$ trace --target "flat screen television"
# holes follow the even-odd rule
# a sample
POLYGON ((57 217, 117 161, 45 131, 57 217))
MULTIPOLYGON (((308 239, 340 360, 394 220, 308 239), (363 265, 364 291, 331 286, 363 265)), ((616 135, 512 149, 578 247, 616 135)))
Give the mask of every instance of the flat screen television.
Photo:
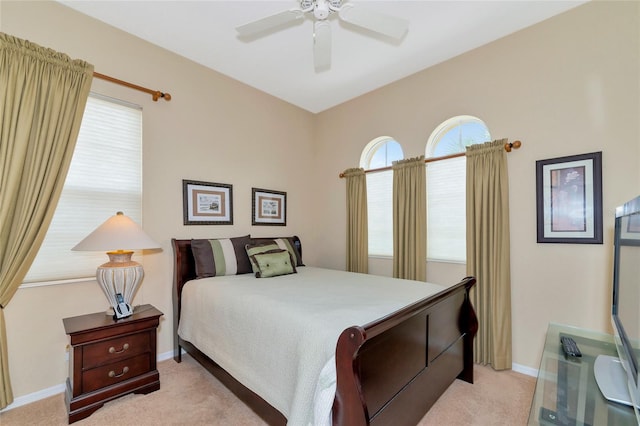
POLYGON ((599 356, 595 361, 594 372, 598 385, 605 398, 620 403, 633 406, 638 423, 640 424, 640 287, 640 196, 616 208, 614 243, 613 286, 611 318, 618 357, 599 356))

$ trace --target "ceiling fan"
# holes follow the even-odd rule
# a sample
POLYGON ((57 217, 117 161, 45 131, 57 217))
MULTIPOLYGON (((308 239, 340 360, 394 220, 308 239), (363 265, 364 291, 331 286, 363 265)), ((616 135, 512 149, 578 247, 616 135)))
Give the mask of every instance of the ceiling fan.
POLYGON ((333 13, 337 13, 340 20, 368 30, 394 39, 401 40, 408 30, 409 22, 405 19, 396 17, 370 10, 360 4, 356 4, 339 0, 299 0, 300 8, 294 8, 236 27, 239 36, 245 38, 258 37, 272 31, 280 29, 293 22, 304 18, 306 14, 310 15, 314 21, 314 64, 316 72, 329 69, 331 64, 331 28, 327 19, 333 13))

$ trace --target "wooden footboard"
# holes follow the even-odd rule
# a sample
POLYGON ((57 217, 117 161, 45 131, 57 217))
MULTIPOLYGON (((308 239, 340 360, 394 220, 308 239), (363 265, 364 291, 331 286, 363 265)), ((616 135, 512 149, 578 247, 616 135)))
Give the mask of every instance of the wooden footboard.
POLYGON ((444 291, 362 327, 351 327, 343 332, 338 341, 336 353, 337 377, 337 389, 333 413, 333 425, 415 425, 456 378, 473 383, 473 338, 477 330, 477 320, 469 299, 469 291, 476 279, 469 277, 444 291))
MULTIPOLYGON (((473 339, 477 330, 477 320, 469 298, 469 291, 476 281, 471 276, 433 296, 424 299, 362 327, 350 327, 341 334, 337 343, 336 354, 337 388, 333 409, 333 424, 346 426, 369 425, 415 425, 456 378, 473 383, 473 339)), ((174 359, 180 363, 183 348, 189 353, 270 424, 286 424, 284 416, 257 395, 247 389, 191 344, 181 340, 177 333, 181 305, 180 298, 183 285, 195 277, 195 266, 189 240, 171 239, 174 250, 174 359)))

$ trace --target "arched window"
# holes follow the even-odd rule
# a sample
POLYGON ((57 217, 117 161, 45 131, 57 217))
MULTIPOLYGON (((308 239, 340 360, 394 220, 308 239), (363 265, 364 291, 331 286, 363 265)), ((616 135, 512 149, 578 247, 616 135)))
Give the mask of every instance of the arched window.
MULTIPOLYGON (((376 256, 393 256, 393 220, 392 195, 393 177, 392 170, 366 174, 367 184, 368 229, 369 255, 376 256)), ((375 139, 368 143, 361 154, 360 166, 367 170, 391 166, 393 161, 403 159, 404 155, 400 144, 391 137, 383 136, 375 139)))
MULTIPOLYGON (((427 170, 427 256, 429 260, 439 261, 466 262, 466 158, 463 156, 455 158, 428 163, 427 170)), ((465 152, 467 146, 486 142, 491 140, 490 133, 484 122, 476 117, 463 115, 450 118, 438 126, 432 133, 427 143, 425 155, 426 158, 440 157, 465 152)))

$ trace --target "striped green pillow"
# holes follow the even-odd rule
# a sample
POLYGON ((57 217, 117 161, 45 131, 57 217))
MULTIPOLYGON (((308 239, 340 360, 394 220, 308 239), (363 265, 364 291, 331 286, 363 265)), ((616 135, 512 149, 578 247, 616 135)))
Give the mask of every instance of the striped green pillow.
POLYGON ((246 236, 223 239, 192 239, 191 244, 192 252, 194 256, 197 278, 252 273, 252 268, 244 246, 251 242, 250 235, 246 236))
POLYGON ((302 260, 302 256, 300 252, 296 247, 295 243, 296 237, 279 237, 277 238, 251 238, 254 244, 266 242, 275 242, 279 248, 288 250, 291 254, 294 260, 296 266, 305 266, 302 260))

